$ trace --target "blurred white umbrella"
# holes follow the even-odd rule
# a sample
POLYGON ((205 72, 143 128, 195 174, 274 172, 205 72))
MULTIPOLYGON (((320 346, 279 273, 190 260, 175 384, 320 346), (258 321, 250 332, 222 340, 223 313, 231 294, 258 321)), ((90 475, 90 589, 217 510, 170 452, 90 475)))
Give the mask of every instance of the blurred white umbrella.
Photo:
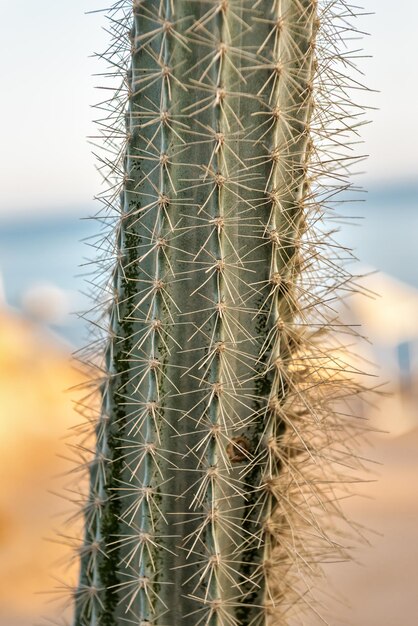
POLYGON ((384 390, 388 393, 380 397, 375 407, 371 407, 368 416, 375 425, 393 436, 398 436, 411 431, 418 427, 418 394, 416 388, 417 374, 411 357, 414 345, 418 345, 418 289, 382 272, 369 272, 360 282, 361 286, 370 296, 366 297, 361 292, 354 296, 351 303, 351 310, 363 328, 365 335, 371 340, 374 351, 374 358, 381 371, 380 380, 385 383, 384 390))
POLYGON ((360 283, 370 294, 369 298, 359 293, 352 299, 352 309, 355 315, 361 322, 373 342, 386 346, 396 347, 401 343, 418 339, 418 289, 386 274, 380 272, 367 275, 360 283))
POLYGON ((64 322, 69 313, 70 308, 68 296, 66 292, 53 284, 45 283, 41 283, 33 285, 23 293, 21 301, 23 310, 35 321, 50 324, 59 324, 64 322))

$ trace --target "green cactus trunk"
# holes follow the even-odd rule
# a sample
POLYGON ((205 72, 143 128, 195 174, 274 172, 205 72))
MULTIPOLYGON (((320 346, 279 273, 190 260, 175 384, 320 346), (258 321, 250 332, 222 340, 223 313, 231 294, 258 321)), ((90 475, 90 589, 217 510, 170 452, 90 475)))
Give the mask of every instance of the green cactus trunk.
MULTIPOLYGON (((323 347, 312 348, 328 323, 321 305, 337 282, 345 283, 344 270, 334 270, 331 256, 321 267, 319 260, 325 242, 312 229, 322 212, 314 195, 322 133, 328 114, 320 93, 327 88, 328 57, 319 55, 317 41, 334 1, 321 8, 316 0, 138 0, 118 2, 108 13, 115 43, 106 56, 117 72, 125 75, 123 88, 112 94, 108 119, 99 123, 112 154, 107 164, 119 182, 105 195, 105 205, 118 211, 112 244, 113 271, 103 290, 109 305, 100 304, 109 328, 101 386, 102 410, 96 425, 96 454, 90 470, 90 494, 84 509, 85 529, 79 584, 75 592, 75 626, 179 626, 259 626, 287 623, 290 608, 304 595, 302 569, 311 570, 324 554, 341 552, 341 546, 327 536, 316 515, 324 503, 332 515, 337 511, 321 472, 333 454, 323 453, 324 443, 342 429, 335 415, 325 407, 328 393, 323 347)), ((343 121, 349 106, 338 92, 338 114, 343 121)), ((338 155, 328 167, 322 160, 321 170, 333 177, 338 155)), ((331 388, 344 385, 333 369, 331 388)), ((335 130, 335 147, 340 141, 343 130, 335 130)), ((325 193, 333 194, 334 178, 325 193)))

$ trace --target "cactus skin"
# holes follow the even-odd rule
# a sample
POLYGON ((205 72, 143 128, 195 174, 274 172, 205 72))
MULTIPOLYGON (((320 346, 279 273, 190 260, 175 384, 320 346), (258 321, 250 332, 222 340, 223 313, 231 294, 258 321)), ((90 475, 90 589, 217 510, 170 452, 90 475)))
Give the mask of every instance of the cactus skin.
POLYGON ((75 626, 177 626, 270 626, 286 624, 295 611, 309 607, 304 580, 325 559, 346 557, 345 549, 327 531, 325 522, 340 513, 332 482, 343 480, 334 467, 348 458, 356 465, 349 439, 350 421, 335 408, 335 401, 360 392, 357 384, 339 372, 345 367, 332 356, 325 330, 332 339, 333 309, 327 302, 338 295, 339 286, 349 289, 350 276, 335 261, 336 253, 328 233, 316 227, 338 187, 345 188, 348 157, 343 144, 349 145, 351 104, 344 95, 350 81, 332 65, 344 60, 337 43, 351 10, 343 1, 286 0, 120 0, 108 12, 112 44, 106 54, 112 73, 123 76, 123 84, 102 107, 109 115, 99 122, 103 141, 111 155, 101 160, 109 171, 110 189, 100 196, 113 224, 113 236, 96 245, 103 254, 98 268, 113 267, 99 288, 99 326, 108 328, 100 384, 102 408, 95 425, 95 455, 90 464, 90 492, 83 510, 85 523, 79 584, 75 590, 75 626))

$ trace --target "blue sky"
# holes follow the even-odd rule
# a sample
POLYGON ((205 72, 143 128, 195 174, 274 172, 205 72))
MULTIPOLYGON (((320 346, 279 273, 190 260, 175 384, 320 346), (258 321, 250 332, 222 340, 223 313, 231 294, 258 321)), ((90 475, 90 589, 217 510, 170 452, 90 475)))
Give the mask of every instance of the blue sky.
MULTIPOLYGON (((73 0, 69 2, 46 0, 1 0, 0 39, 1 43, 0 68, 3 95, 0 101, 1 137, 1 173, 0 212, 39 211, 62 211, 90 206, 101 184, 85 137, 95 132, 91 120, 95 115, 90 105, 100 97, 94 86, 99 80, 90 76, 101 69, 89 55, 104 48, 107 39, 101 28, 103 21, 101 14, 85 15, 86 11, 103 7, 106 0, 73 0)), ((372 34, 362 42, 366 54, 374 57, 361 62, 366 83, 381 93, 368 96, 366 103, 381 109, 370 114, 374 122, 364 129, 365 151, 370 154, 362 181, 363 185, 418 180, 418 127, 415 110, 418 99, 418 82, 416 78, 416 58, 418 3, 413 0, 363 0, 364 10, 377 14, 358 19, 360 28, 372 34)))

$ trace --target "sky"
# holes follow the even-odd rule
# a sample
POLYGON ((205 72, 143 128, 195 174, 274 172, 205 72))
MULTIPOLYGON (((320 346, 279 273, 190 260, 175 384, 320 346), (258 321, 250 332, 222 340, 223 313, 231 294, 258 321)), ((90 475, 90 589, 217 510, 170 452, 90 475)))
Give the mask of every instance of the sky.
MULTIPOLYGON (((0 38, 0 69, 2 96, 0 100, 1 138, 0 163, 0 215, 28 212, 80 210, 92 205, 94 196, 101 188, 100 178, 95 169, 95 162, 86 138, 94 133, 94 111, 91 106, 100 96, 95 86, 101 80, 91 75, 104 69, 90 55, 105 48, 107 36, 103 30, 104 20, 102 14, 85 15, 87 11, 104 7, 106 0, 36 0, 0 0, 1 9, 0 38)), ((418 83, 415 69, 418 14, 418 3, 414 0, 359 0, 367 13, 376 13, 358 19, 359 28, 371 34, 361 42, 366 55, 373 57, 360 61, 366 84, 378 92, 362 98, 366 105, 380 108, 370 113, 371 124, 363 129, 364 144, 362 151, 370 155, 361 180, 363 186, 418 181, 418 126, 414 112, 418 96, 418 83)))

